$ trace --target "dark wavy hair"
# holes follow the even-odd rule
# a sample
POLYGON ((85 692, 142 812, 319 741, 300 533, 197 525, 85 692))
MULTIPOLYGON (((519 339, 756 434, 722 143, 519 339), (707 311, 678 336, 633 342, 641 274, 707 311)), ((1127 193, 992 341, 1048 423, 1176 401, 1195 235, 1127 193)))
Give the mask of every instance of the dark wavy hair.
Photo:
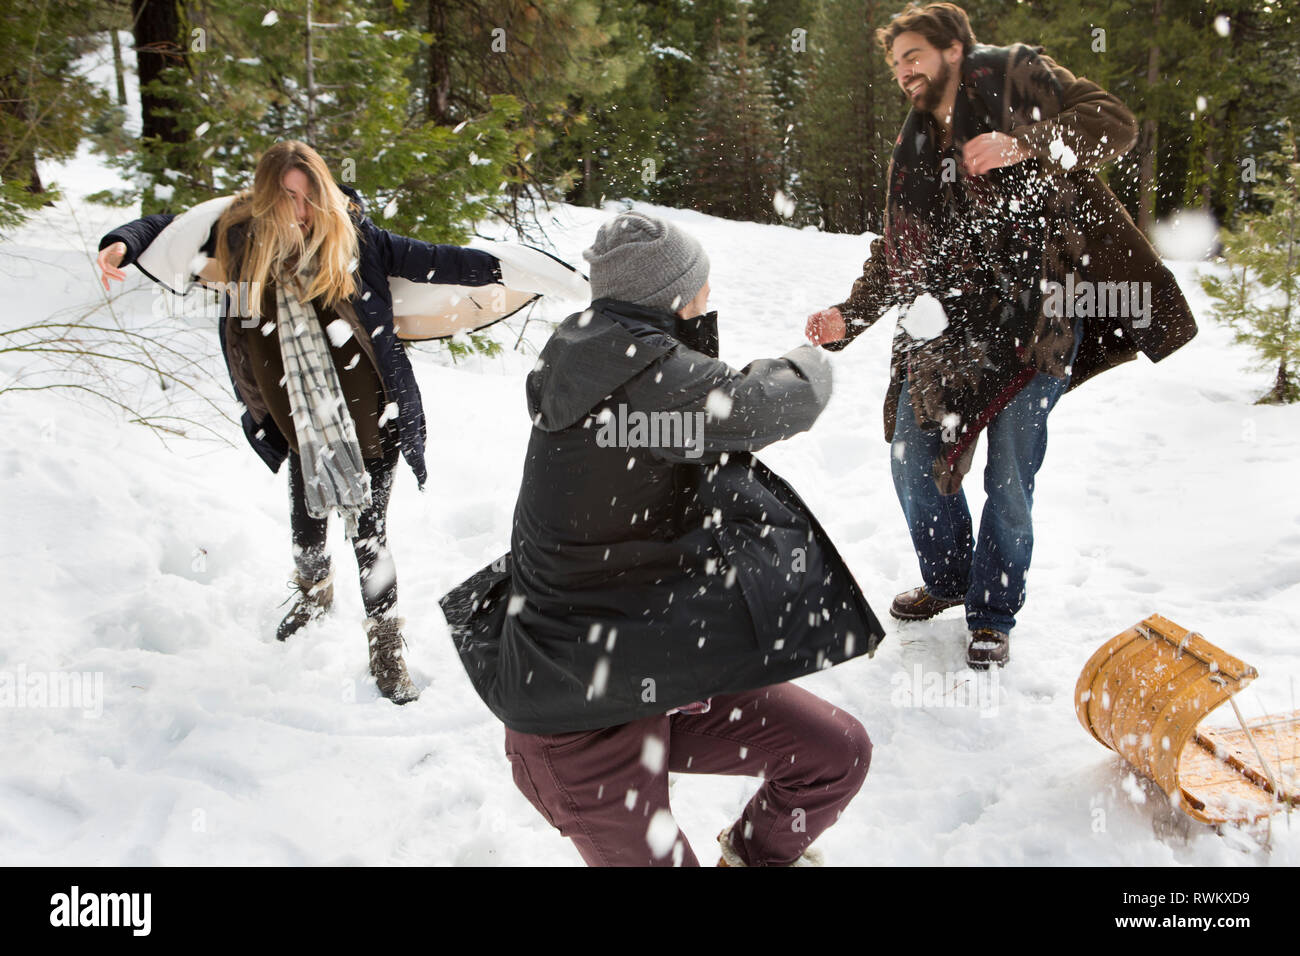
POLYGON ((887 58, 891 55, 893 42, 903 32, 915 32, 920 34, 934 47, 941 50, 948 48, 955 40, 963 44, 963 54, 968 54, 976 42, 967 14, 962 8, 952 3, 940 2, 923 5, 913 3, 892 18, 888 26, 876 30, 876 38, 887 58))

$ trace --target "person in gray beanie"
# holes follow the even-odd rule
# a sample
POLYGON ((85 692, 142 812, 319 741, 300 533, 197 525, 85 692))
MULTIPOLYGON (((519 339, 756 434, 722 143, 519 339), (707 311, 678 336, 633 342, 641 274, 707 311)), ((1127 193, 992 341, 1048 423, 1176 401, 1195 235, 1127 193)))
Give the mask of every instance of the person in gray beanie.
POLYGON ((590 279, 593 299, 609 298, 672 313, 686 306, 707 283, 710 261, 699 242, 672 224, 635 212, 627 212, 601 225, 593 246, 583 251, 583 257, 591 264, 590 279))
POLYGON ((872 749, 866 731, 853 716, 791 683, 792 679, 873 652, 884 632, 828 536, 795 492, 751 453, 810 428, 832 395, 829 363, 809 345, 737 370, 718 360, 717 314, 706 314, 709 264, 701 245, 674 225, 634 212, 604 223, 585 257, 591 265, 592 304, 559 325, 527 380, 527 404, 533 425, 514 517, 511 550, 440 600, 464 666, 481 698, 506 725, 505 748, 518 789, 591 865, 698 865, 669 807, 668 772, 749 775, 764 781, 737 821, 719 837, 726 865, 806 865, 817 860, 809 845, 838 818, 864 781, 872 749))

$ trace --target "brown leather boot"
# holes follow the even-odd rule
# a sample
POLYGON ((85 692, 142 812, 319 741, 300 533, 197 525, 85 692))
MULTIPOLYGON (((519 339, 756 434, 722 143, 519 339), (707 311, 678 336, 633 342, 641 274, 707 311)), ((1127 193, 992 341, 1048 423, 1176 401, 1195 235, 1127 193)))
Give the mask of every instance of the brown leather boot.
POLYGON ((948 608, 964 605, 964 597, 953 599, 940 598, 933 595, 923 586, 904 592, 895 597, 890 608, 890 615, 897 619, 908 621, 918 621, 931 619, 948 608))
POLYGON ((381 620, 367 619, 366 626, 369 648, 369 666, 371 675, 375 678, 381 695, 397 704, 404 704, 418 699, 419 693, 410 679, 402 654, 402 649, 405 643, 401 630, 405 622, 400 618, 385 618, 381 620))
POLYGON ((1003 666, 1009 663, 1009 634, 991 629, 977 629, 971 631, 967 657, 967 663, 970 668, 976 670, 988 670, 992 665, 1003 666))
POLYGON ((332 584, 333 578, 332 571, 323 578, 315 582, 304 579, 296 570, 289 586, 298 588, 298 594, 290 596, 295 602, 278 626, 276 636, 279 641, 285 641, 309 623, 322 617, 331 608, 333 595, 332 584))

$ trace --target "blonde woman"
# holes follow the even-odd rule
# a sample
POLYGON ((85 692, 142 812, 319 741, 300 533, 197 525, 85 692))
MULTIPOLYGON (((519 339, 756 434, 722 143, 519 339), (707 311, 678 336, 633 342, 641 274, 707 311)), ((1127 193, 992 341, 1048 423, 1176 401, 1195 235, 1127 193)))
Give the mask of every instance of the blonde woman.
MULTIPOLYGON (((226 279, 245 291, 239 302, 225 294, 220 340, 238 400, 244 405, 243 430, 254 450, 274 472, 288 458, 295 599, 276 634, 283 641, 330 609, 334 579, 326 544, 327 515, 334 510, 342 516, 355 551, 366 613, 370 670, 383 696, 401 704, 419 697, 405 666, 395 575, 386 540, 386 510, 398 456, 404 456, 422 488, 426 478, 424 417, 414 372, 395 333, 388 277, 475 286, 500 281, 499 262, 489 253, 453 246, 431 244, 383 231, 365 216, 357 193, 335 183, 319 153, 301 141, 278 142, 259 160, 252 188, 236 196, 212 227, 203 249, 226 279)), ((124 225, 102 238, 98 262, 105 287, 155 241, 173 217, 155 214, 124 225)))

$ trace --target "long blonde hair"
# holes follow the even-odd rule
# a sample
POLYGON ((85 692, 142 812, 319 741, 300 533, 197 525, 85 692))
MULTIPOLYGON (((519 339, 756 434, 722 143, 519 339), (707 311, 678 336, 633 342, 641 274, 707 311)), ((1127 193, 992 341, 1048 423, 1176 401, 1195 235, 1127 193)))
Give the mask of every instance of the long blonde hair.
POLYGON ((252 291, 245 299, 253 318, 261 315, 262 293, 286 270, 295 275, 309 265, 315 272, 306 289, 298 290, 301 299, 322 298, 330 308, 357 293, 353 272, 358 258, 358 236, 349 214, 349 198, 339 189, 321 156, 308 144, 292 140, 275 143, 259 160, 251 190, 242 191, 218 220, 217 259, 228 281, 248 284, 241 287, 252 291), (281 183, 285 174, 294 168, 303 171, 310 185, 306 200, 313 210, 309 230, 299 228, 294 202, 281 183), (244 232, 242 244, 231 245, 231 228, 244 232))

